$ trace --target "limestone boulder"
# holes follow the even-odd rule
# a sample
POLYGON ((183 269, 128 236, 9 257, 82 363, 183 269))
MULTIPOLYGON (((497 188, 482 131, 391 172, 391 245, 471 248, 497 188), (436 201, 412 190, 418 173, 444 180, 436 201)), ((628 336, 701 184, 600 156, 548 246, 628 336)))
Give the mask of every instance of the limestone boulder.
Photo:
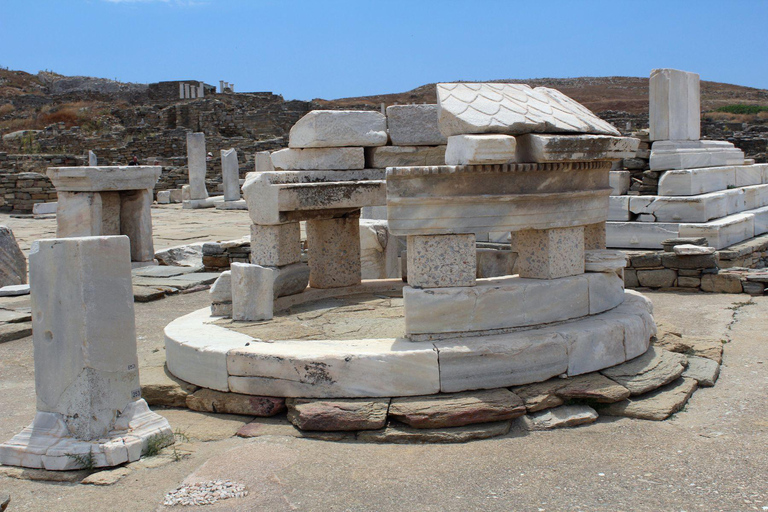
POLYGON ((524 416, 522 422, 525 429, 530 430, 549 430, 557 428, 572 427, 581 425, 591 423, 597 420, 598 416, 597 412, 589 406, 583 405, 578 405, 568 406, 566 405, 534 413, 524 416))
POLYGON ((27 262, 24 255, 20 249, 11 229, 6 226, 0 226, 0 287, 24 284, 27 283, 27 262))
POLYGON ((638 397, 632 397, 624 401, 612 404, 600 409, 600 414, 608 416, 622 416, 641 419, 661 421, 667 418, 682 408, 697 388, 697 380, 690 378, 680 378, 652 392, 638 397))
POLYGON ((391 403, 389 413, 391 417, 414 428, 441 428, 462 426, 472 424, 508 420, 518 417, 524 414, 526 410, 521 398, 510 391, 505 389, 465 392, 461 393, 414 397, 394 398, 391 403))
POLYGON ((192 244, 179 246, 164 249, 156 252, 155 257, 161 265, 191 267, 203 266, 203 253, 202 249, 203 243, 192 244))
POLYGON ((292 398, 287 400, 288 418, 296 427, 305 430, 330 431, 350 431, 380 429, 385 426, 390 399, 386 398, 344 399, 322 400, 292 398))
POLYGON ((601 371, 603 375, 617 382, 628 389, 633 396, 646 393, 678 379, 683 373, 687 364, 686 356, 654 347, 651 347, 646 353, 630 361, 601 371))
POLYGON ((388 141, 386 116, 374 111, 328 110, 315 110, 310 112, 296 122, 289 132, 289 148, 320 148, 358 146, 384 146, 388 141))

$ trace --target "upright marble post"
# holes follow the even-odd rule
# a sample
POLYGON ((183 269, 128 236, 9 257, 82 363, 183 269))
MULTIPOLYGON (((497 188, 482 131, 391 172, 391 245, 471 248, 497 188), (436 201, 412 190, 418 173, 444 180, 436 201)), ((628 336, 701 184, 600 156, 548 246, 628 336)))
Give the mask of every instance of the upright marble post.
POLYGON ((93 151, 89 150, 88 155, 89 162, 88 166, 94 167, 98 165, 98 161, 97 156, 93 151))
POLYGON ((125 236, 110 236, 39 240, 34 243, 29 257, 37 413, 33 423, 8 442, 0 445, 0 463, 53 470, 76 469, 83 464, 77 457, 92 456, 95 466, 112 466, 138 459, 152 435, 171 435, 170 426, 164 418, 150 411, 141 396, 139 377, 131 272, 129 239, 125 236))
POLYGON ((206 170, 206 154, 205 137, 204 133, 187 133, 187 152, 190 190, 190 199, 195 200, 206 199, 208 195, 205 182, 206 170))
POLYGON ((699 74, 672 69, 655 69, 651 71, 649 86, 649 133, 651 141, 666 140, 700 140, 700 79, 699 74))
POLYGON ((223 183, 225 201, 238 201, 240 197, 239 166, 237 158, 237 154, 235 149, 221 150, 222 179, 223 183))

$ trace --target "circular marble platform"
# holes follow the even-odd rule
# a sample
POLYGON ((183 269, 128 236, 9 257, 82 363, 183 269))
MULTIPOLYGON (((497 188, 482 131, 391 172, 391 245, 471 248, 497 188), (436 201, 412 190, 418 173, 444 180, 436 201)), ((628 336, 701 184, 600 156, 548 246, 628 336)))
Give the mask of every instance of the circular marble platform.
MULTIPOLYGON (((211 317, 208 307, 173 320, 165 329, 167 367, 178 378, 205 388, 262 396, 323 398, 340 397, 384 397, 411 396, 479 389, 489 389, 539 382, 560 374, 579 375, 616 365, 645 353, 655 329, 650 301, 636 292, 626 291, 621 305, 600 313, 562 322, 504 332, 490 332, 484 335, 445 337, 435 341, 415 341, 395 336, 376 338, 369 334, 356 337, 350 331, 333 339, 313 336, 311 330, 291 339, 278 335, 281 331, 268 322, 249 325, 241 322, 235 331, 222 324, 221 317, 211 317)), ((275 301, 278 310, 300 305, 308 312, 306 322, 313 323, 311 303, 335 297, 363 294, 374 297, 401 290, 404 284, 398 280, 382 280, 337 290, 314 290, 275 301)))

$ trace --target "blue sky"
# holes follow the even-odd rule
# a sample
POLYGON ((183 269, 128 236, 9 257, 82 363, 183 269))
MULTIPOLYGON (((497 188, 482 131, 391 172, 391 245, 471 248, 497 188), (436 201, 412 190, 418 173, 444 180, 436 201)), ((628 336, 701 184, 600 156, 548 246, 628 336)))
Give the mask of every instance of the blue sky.
POLYGON ((499 0, 454 1, 212 0, 0 0, 0 66, 32 72, 47 69, 68 75, 88 75, 142 83, 180 79, 200 79, 217 86, 219 79, 234 83, 237 91, 272 91, 290 99, 334 98, 406 91, 423 84, 440 81, 518 78, 597 76, 647 76, 652 68, 671 67, 700 73, 703 79, 768 89, 768 0, 567 1, 499 0))

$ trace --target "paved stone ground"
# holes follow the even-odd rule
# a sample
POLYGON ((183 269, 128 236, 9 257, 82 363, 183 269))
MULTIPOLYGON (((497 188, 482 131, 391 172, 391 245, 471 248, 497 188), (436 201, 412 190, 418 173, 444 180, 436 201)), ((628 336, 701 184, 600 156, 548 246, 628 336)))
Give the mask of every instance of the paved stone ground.
MULTIPOLYGON (((655 305, 657 319, 678 326, 684 334, 714 336, 727 341, 721 375, 715 387, 699 389, 684 409, 665 423, 609 417, 585 427, 547 432, 511 432, 508 436, 460 445, 379 445, 350 442, 341 443, 297 438, 292 427, 275 419, 270 435, 246 440, 231 436, 250 418, 200 413, 179 409, 158 409, 191 438, 179 448, 184 457, 178 463, 168 456, 146 459, 115 484, 103 486, 33 481, 0 476, 0 494, 9 493, 12 499, 8 511, 138 511, 169 510, 161 505, 164 495, 185 481, 230 480, 246 484, 249 496, 208 505, 204 510, 294 510, 545 511, 568 510, 601 511, 716 511, 768 510, 768 298, 720 294, 648 292, 655 305)), ((34 413, 34 381, 31 337, 0 344, 0 439, 8 439, 29 423, 34 413)), ((136 304, 141 370, 160 367, 164 360, 162 328, 175 317, 207 305, 207 292, 171 296, 154 304, 136 304)), ((210 239, 233 239, 247 231, 224 223, 228 217, 198 216, 199 212, 169 212, 168 222, 197 222, 199 232, 211 233, 210 239)), ((0 308, 28 307, 28 297, 1 299, 0 308)), ((21 226, 16 238, 33 239, 21 226)), ((246 225, 247 218, 231 218, 246 225)), ((168 246, 184 242, 168 241, 168 246)))
MULTIPOLYGON (((250 234, 250 220, 247 211, 229 211, 212 209, 198 210, 183 210, 180 204, 164 205, 154 204, 152 208, 153 230, 155 251, 175 246, 205 241, 221 241, 237 239, 250 234)), ((56 221, 54 216, 45 216, 48 218, 35 219, 30 216, 17 218, 5 213, 0 213, 0 225, 6 225, 11 228, 23 252, 27 255, 32 241, 38 239, 55 237, 56 221)))

